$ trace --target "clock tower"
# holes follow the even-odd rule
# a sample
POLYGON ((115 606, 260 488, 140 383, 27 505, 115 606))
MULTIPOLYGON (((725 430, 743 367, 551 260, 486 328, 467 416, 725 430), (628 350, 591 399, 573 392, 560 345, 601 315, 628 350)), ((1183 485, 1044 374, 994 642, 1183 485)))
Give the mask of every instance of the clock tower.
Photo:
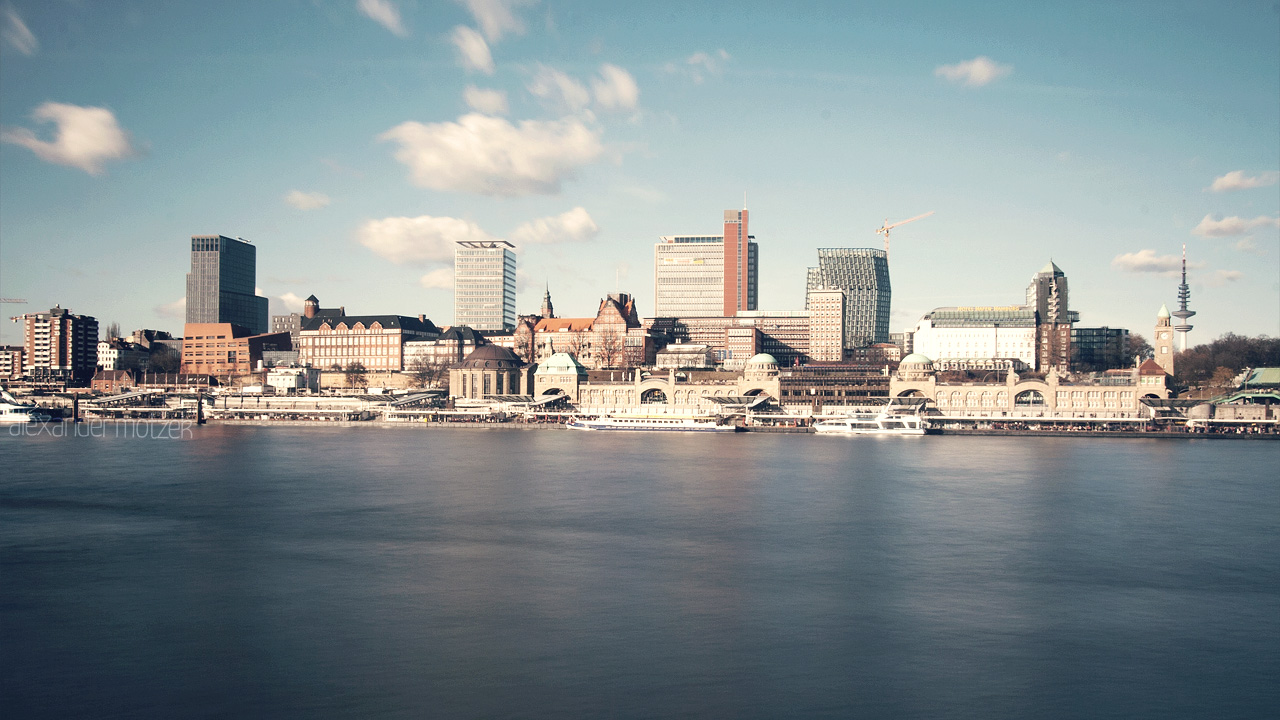
POLYGON ((1174 328, 1171 323, 1171 315, 1166 305, 1162 305, 1158 315, 1152 341, 1154 352, 1154 359, 1169 376, 1174 375, 1174 342, 1173 338, 1174 328))

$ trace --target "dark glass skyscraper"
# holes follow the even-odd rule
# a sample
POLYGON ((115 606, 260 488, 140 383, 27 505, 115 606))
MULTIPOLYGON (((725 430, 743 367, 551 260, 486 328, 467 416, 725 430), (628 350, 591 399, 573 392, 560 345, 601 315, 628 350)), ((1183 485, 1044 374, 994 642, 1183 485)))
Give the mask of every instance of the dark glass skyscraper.
POLYGON ((891 291, 887 254, 884 250, 865 248, 819 248, 819 266, 808 268, 807 291, 822 289, 839 289, 845 292, 845 347, 855 348, 888 341, 890 313, 891 291))
POLYGON ((268 299, 255 295, 256 263, 256 247, 247 242, 218 235, 208 236, 192 236, 191 241, 191 271, 187 274, 186 323, 231 323, 242 327, 254 334, 268 333, 268 299))

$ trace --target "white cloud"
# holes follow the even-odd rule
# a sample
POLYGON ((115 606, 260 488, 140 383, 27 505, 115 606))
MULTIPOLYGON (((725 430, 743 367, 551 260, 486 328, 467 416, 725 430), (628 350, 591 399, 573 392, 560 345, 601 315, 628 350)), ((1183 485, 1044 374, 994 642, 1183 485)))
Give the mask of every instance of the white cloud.
POLYGON ((456 241, 491 241, 496 239, 486 233, 473 222, 449 217, 423 216, 416 217, 390 217, 379 220, 368 220, 357 231, 357 240, 378 255, 398 264, 423 265, 452 262, 456 241))
POLYGON ((446 267, 433 270, 423 275, 420 279, 420 284, 423 288, 432 289, 445 289, 452 290, 454 281, 453 267, 446 267))
POLYGON ((1010 65, 1000 65, 984 55, 971 60, 963 61, 953 65, 943 65, 936 68, 934 75, 970 87, 981 87, 1010 74, 1014 68, 1010 65))
POLYGON ((38 50, 39 42, 23 21, 15 9, 9 7, 4 10, 5 20, 5 26, 1 34, 5 42, 23 55, 31 56, 38 50))
POLYGON ((1220 220, 1214 218, 1207 214, 1202 220, 1191 232, 1204 237, 1223 237, 1243 235, 1253 230, 1261 228, 1280 228, 1280 217, 1259 216, 1252 219, 1247 219, 1236 216, 1226 217, 1220 220))
POLYGON ((526 89, 550 108, 561 112, 572 113, 580 111, 589 104, 591 96, 584 85, 561 71, 539 64, 537 70, 526 89))
POLYGON ((1174 255, 1157 256, 1154 250, 1144 249, 1134 253, 1127 253, 1115 257, 1111 263, 1113 268, 1126 272, 1143 273, 1157 273, 1166 274, 1179 272, 1181 268, 1181 257, 1174 255))
POLYGON ((510 241, 518 245, 545 244, 586 241, 594 238, 599 233, 599 227, 584 208, 577 207, 559 215, 532 220, 523 224, 510 234, 510 241))
POLYGON ((500 90, 484 89, 469 85, 464 89, 464 98, 469 107, 479 112, 489 115, 505 115, 508 111, 508 105, 506 93, 500 90))
POLYGON ((1280 172, 1264 172, 1256 176, 1251 177, 1245 176, 1244 171, 1236 170, 1216 178, 1208 190, 1215 192, 1224 192, 1262 187, 1273 185, 1280 179, 1280 172))
POLYGON ((298 190, 293 190, 284 197, 285 201, 290 205, 299 210, 311 210, 321 208, 330 204, 331 200, 327 195, 317 192, 313 193, 309 193, 298 190))
POLYGON ((1242 278, 1244 275, 1241 271, 1220 269, 1215 271, 1204 281, 1206 285, 1213 287, 1221 286, 1231 282, 1235 282, 1242 278))
POLYGON ((398 8, 389 0, 359 0, 358 8, 361 13, 382 25, 396 36, 405 37, 409 34, 403 25, 398 8))
POLYGON ((482 35, 471 28, 464 26, 458 26, 453 29, 450 39, 458 52, 458 57, 462 67, 467 70, 474 70, 490 75, 494 74, 495 68, 489 47, 482 35))
POLYGON ((1260 255, 1264 255, 1264 254, 1255 243, 1252 237, 1245 237, 1234 244, 1234 249, 1244 252, 1260 255))
POLYGON ((292 292, 288 292, 276 298, 285 306, 289 312, 300 312, 303 310, 305 301, 302 297, 292 292))
POLYGON ((498 42, 505 33, 523 34, 526 30, 523 22, 514 12, 514 8, 530 4, 529 0, 461 0, 472 15, 487 39, 491 42, 498 42))
POLYGON ((592 88, 596 103, 605 109, 633 109, 637 106, 639 92, 636 82, 629 72, 619 67, 609 64, 603 64, 600 69, 598 77, 592 80, 592 88))
POLYGON ((105 161, 127 158, 135 153, 127 135, 120 127, 113 113, 108 109, 96 107, 84 107, 47 101, 33 111, 32 118, 38 122, 53 122, 58 127, 53 142, 41 140, 28 128, 5 129, 0 134, 0 141, 16 144, 28 148, 45 161, 81 169, 92 175, 101 175, 105 161))
POLYGON ((590 128, 574 117, 555 121, 521 121, 517 127, 504 119, 472 113, 460 117, 458 121, 426 124, 411 121, 400 124, 379 136, 380 140, 396 141, 400 147, 395 154, 396 159, 411 169, 416 185, 438 190, 461 191, 503 196, 558 193, 563 180, 574 177, 578 168, 596 160, 604 153, 599 130, 590 128))
POLYGON ((184 296, 172 302, 159 305, 154 308, 155 313, 160 316, 178 319, 185 322, 186 314, 186 297, 184 296))
POLYGON ((681 65, 670 61, 663 66, 664 71, 673 74, 685 74, 696 84, 701 84, 707 76, 718 77, 723 73, 723 66, 731 57, 727 51, 722 48, 713 53, 698 51, 689 56, 681 65))

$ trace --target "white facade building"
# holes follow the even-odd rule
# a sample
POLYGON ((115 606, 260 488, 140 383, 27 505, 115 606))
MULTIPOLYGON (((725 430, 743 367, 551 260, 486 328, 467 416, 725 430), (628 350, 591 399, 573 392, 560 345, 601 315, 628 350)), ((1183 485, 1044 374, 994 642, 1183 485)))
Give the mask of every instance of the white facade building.
POLYGON ((809 310, 810 324, 809 355, 811 360, 819 362, 840 362, 844 359, 846 303, 844 291, 839 289, 812 289, 807 292, 806 306, 809 310))
POLYGON ((504 240, 489 241, 458 241, 455 247, 454 282, 454 324, 467 326, 481 331, 509 331, 514 329, 516 321, 516 263, 515 246, 504 240))
POLYGON ((1036 310, 1026 306, 988 306, 984 307, 939 307, 923 317, 912 334, 912 351, 928 357, 936 361, 953 360, 1011 359, 1019 361, 1032 368, 1036 367, 1036 310))

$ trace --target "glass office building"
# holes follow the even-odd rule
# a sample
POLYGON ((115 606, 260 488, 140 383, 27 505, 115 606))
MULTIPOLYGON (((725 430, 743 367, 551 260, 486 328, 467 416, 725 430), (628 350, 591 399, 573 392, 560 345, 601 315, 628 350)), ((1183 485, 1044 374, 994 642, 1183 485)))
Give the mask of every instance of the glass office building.
POLYGON ((819 265, 808 269, 806 295, 816 290, 839 289, 845 293, 845 348, 863 347, 875 343, 888 342, 891 292, 887 253, 883 250, 866 248, 819 248, 819 265))
POLYGON ((244 328, 254 335, 269 332, 268 299, 255 295, 256 267, 256 247, 245 241, 218 235, 208 236, 192 236, 191 241, 191 271, 187 274, 186 323, 231 323, 244 328))

